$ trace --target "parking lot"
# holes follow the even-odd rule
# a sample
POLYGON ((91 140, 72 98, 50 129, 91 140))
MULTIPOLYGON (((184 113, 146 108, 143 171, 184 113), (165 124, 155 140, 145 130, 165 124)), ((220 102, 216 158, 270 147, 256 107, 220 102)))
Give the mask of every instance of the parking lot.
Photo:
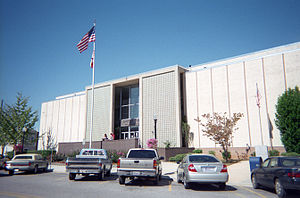
MULTIPOLYGON (((52 166, 50 171, 46 173, 33 174, 29 173, 19 172, 12 176, 8 176, 7 172, 2 170, 0 172, 0 197, 19 197, 23 198, 32 197, 102 197, 129 197, 133 198, 138 197, 164 197, 168 198, 181 197, 185 198, 200 197, 206 197, 217 198, 221 197, 240 198, 258 198, 272 198, 276 196, 272 190, 262 189, 254 190, 249 184, 247 178, 242 178, 243 172, 237 168, 246 169, 242 167, 247 165, 247 163, 241 164, 236 167, 229 168, 229 175, 231 173, 231 181, 229 181, 225 190, 219 190, 218 186, 210 185, 194 185, 188 190, 184 189, 183 184, 178 184, 174 178, 177 164, 173 163, 164 163, 162 168, 165 168, 162 179, 156 186, 151 181, 135 180, 131 181, 126 179, 126 185, 119 185, 114 167, 112 173, 112 175, 103 181, 99 181, 96 177, 76 177, 75 181, 70 181, 63 165, 60 166, 56 165, 52 166), (240 184, 236 183, 239 180, 235 178, 235 174, 233 168, 240 172, 240 184)), ((297 197, 300 195, 293 194, 289 197, 297 197)))

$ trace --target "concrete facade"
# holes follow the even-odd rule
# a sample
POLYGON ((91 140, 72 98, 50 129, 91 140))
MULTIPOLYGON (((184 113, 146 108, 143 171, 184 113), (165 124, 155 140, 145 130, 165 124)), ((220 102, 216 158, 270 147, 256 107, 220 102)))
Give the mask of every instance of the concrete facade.
MULTIPOLYGON (((146 141, 154 136, 154 118, 157 118, 157 138, 159 142, 159 147, 164 147, 164 141, 170 141, 172 147, 182 147, 181 125, 182 117, 186 115, 192 138, 188 147, 203 148, 216 148, 216 144, 203 135, 201 126, 194 120, 206 113, 219 112, 225 112, 230 115, 239 112, 245 116, 238 122, 238 129, 234 134, 232 147, 243 148, 247 145, 252 146, 263 144, 283 147, 280 138, 280 134, 275 125, 275 106, 278 97, 288 88, 293 88, 300 85, 300 42, 278 47, 244 55, 227 59, 186 68, 177 65, 157 70, 97 84, 94 89, 94 105, 93 120, 92 141, 101 141, 105 134, 115 133, 120 138, 138 138, 140 146, 146 147, 146 141), (123 105, 122 93, 135 87, 139 91, 132 94, 139 99, 133 103, 130 98, 128 104, 123 105), (261 120, 259 119, 258 108, 256 102, 256 83, 261 96, 260 105, 261 120), (269 138, 268 121, 268 114, 273 127, 273 139, 269 138), (122 119, 122 108, 128 109, 129 114, 126 119, 122 119), (130 117, 135 104, 138 109, 137 117, 130 117), (127 127, 129 131, 126 137, 123 129, 127 127)), ((43 103, 40 124, 40 133, 51 129, 58 143, 79 142, 88 142, 91 124, 91 96, 92 90, 89 85, 84 91, 60 97, 55 100, 43 103)))
POLYGON ((288 88, 293 88, 300 85, 300 43, 296 43, 290 45, 278 47, 241 56, 234 58, 218 61, 193 67, 186 73, 187 92, 187 115, 191 130, 194 136, 191 146, 198 148, 214 147, 214 143, 203 135, 202 129, 195 120, 202 117, 203 114, 215 112, 226 112, 230 115, 240 112, 245 115, 238 123, 238 130, 234 133, 233 144, 234 147, 244 147, 247 145, 254 146, 263 144, 271 147, 271 141, 274 146, 282 146, 279 130, 275 127, 275 106, 277 102, 277 98, 288 88), (261 120, 259 118, 259 111, 256 99, 257 92, 256 83, 261 96, 260 105, 261 120), (273 139, 270 140, 268 124, 268 114, 273 127, 273 139), (260 131, 260 121, 262 126, 260 131))

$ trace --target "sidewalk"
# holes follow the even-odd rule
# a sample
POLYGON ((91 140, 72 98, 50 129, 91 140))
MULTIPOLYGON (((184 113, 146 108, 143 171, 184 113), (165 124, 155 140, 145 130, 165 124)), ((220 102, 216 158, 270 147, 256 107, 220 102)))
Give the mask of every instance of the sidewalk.
MULTIPOLYGON (((250 174, 249 161, 241 161, 241 162, 228 166, 228 170, 229 178, 228 185, 234 185, 250 187, 252 186, 250 178, 250 174)), ((168 176, 173 179, 174 183, 175 182, 177 181, 177 177, 176 173, 178 165, 179 164, 177 164, 173 162, 162 162, 163 176, 168 176)), ((51 165, 51 170, 52 168, 54 173, 66 173, 65 166, 65 164, 56 164, 56 163, 51 165)), ((118 168, 114 165, 112 169, 112 173, 116 173, 118 168)), ((49 168, 50 170, 50 165, 49 168)))

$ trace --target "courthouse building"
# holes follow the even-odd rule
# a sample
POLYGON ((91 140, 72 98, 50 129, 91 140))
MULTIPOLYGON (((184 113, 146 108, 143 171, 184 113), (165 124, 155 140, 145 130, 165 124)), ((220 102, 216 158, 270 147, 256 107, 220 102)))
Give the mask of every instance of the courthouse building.
MULTIPOLYGON (((200 148, 216 148, 216 144, 203 134, 202 128, 194 119, 202 118, 202 114, 217 112, 230 114, 241 112, 244 115, 237 124, 238 130, 234 132, 233 147, 240 147, 262 145, 282 147, 279 130, 275 127, 275 107, 278 97, 287 89, 300 85, 300 42, 282 46, 190 67, 186 68, 178 65, 96 84, 94 90, 94 103, 92 137, 92 141, 101 141, 105 134, 114 133, 116 139, 138 139, 139 145, 146 148, 146 141, 154 136, 154 120, 156 120, 156 131, 159 147, 164 147, 164 142, 169 141, 172 147, 183 147, 182 128, 182 122, 185 117, 190 127, 190 136, 189 147, 200 148), (259 109, 257 105, 257 88, 261 96, 259 109), (269 128, 269 119, 273 127, 271 134, 269 128)), ((50 130, 58 143, 73 143, 88 142, 90 138, 92 89, 89 85, 84 91, 58 97, 54 100, 42 103, 40 125, 40 134, 50 130)))

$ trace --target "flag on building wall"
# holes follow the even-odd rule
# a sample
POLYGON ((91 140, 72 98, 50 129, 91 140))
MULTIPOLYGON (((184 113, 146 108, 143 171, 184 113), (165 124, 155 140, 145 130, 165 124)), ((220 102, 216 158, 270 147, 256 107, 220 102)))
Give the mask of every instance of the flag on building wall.
POLYGON ((77 47, 80 52, 81 53, 88 48, 88 44, 91 42, 95 42, 96 37, 95 34, 95 26, 93 26, 88 33, 87 32, 77 45, 77 47))
POLYGON ((260 104, 261 106, 260 101, 261 97, 260 93, 258 89, 257 82, 256 84, 257 91, 256 98, 257 105, 260 109, 260 104))
POLYGON ((94 67, 95 55, 95 50, 93 50, 93 54, 92 55, 90 65, 92 69, 94 67))

